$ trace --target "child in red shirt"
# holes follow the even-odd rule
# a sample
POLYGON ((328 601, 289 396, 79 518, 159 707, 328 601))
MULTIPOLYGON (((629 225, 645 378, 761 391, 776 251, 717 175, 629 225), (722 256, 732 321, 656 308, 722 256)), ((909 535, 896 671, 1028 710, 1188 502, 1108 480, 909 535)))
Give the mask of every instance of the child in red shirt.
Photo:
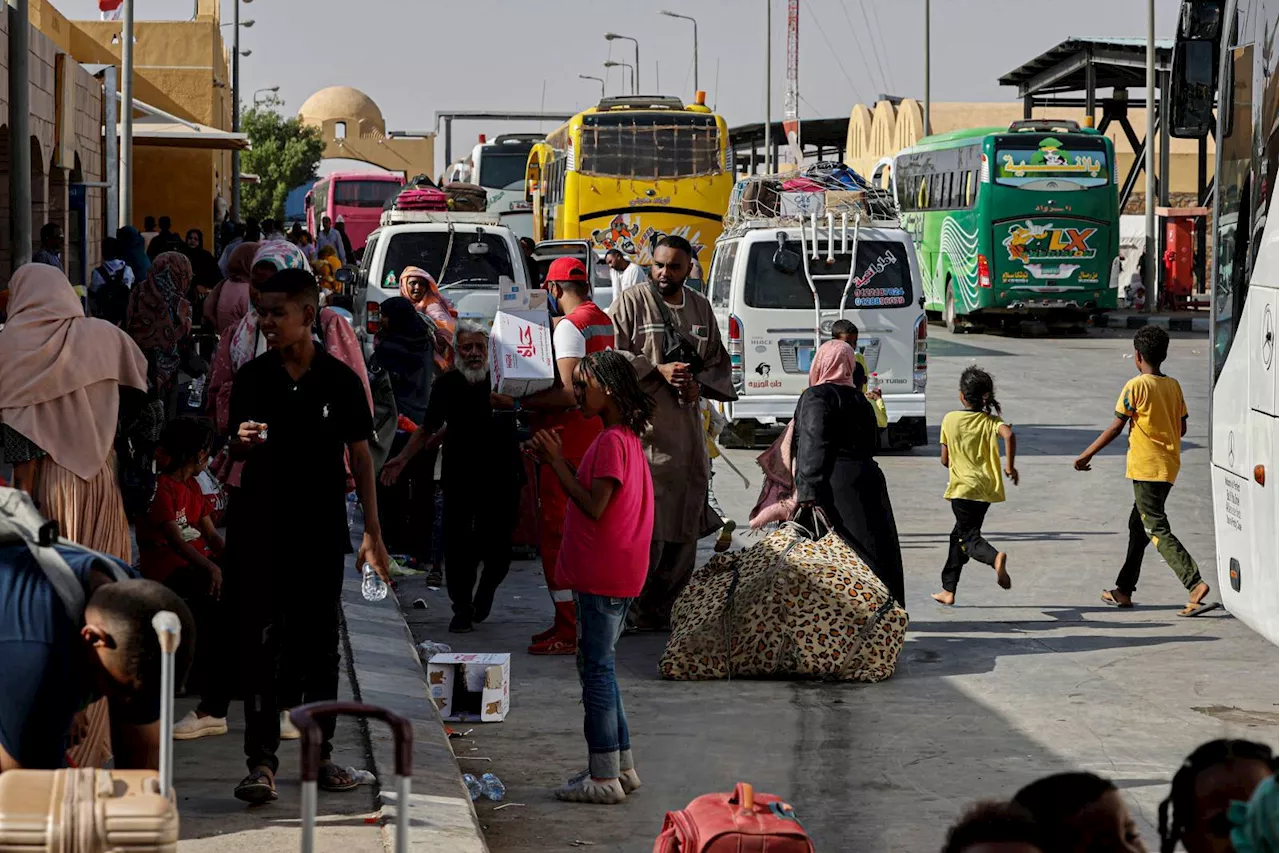
POLYGON ((640 438, 653 416, 654 402, 641 389, 630 362, 617 351, 587 353, 573 373, 573 389, 584 418, 600 417, 605 427, 587 450, 576 473, 564 459, 560 438, 554 431, 542 430, 531 441, 540 459, 551 468, 570 500, 556 570, 557 587, 573 589, 578 629, 577 662, 583 690, 589 758, 588 768, 556 792, 557 798, 572 802, 617 804, 640 786, 629 744, 629 732, 615 673, 615 644, 621 635, 631 600, 642 591, 648 570, 654 506, 652 477, 640 438))
POLYGON ((156 491, 147 514, 137 522, 136 531, 140 554, 140 572, 145 578, 166 584, 186 598, 199 593, 218 598, 222 583, 222 572, 211 556, 222 550, 223 542, 212 522, 210 505, 195 478, 208 462, 213 432, 200 421, 182 417, 167 424, 160 438, 157 460, 161 472, 157 479, 156 491))

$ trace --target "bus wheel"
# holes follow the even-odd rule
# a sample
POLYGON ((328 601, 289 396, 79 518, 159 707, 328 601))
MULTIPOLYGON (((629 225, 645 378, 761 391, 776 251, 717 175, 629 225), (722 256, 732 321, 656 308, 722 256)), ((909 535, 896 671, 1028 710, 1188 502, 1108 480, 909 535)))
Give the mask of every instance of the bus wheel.
POLYGON ((963 330, 957 316, 955 302, 951 281, 948 277, 945 286, 943 319, 947 331, 953 333, 957 333, 963 330))

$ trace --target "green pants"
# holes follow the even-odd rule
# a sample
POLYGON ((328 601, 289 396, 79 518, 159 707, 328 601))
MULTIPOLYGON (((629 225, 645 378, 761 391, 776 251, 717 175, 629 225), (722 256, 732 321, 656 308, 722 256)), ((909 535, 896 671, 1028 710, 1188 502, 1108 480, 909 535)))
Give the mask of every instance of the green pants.
POLYGON ((1173 484, 1166 482, 1138 481, 1133 481, 1134 503, 1129 522, 1129 539, 1126 560, 1117 577, 1116 586, 1121 592, 1132 595, 1137 586, 1144 552, 1148 542, 1155 545, 1158 552, 1189 591, 1202 582, 1197 565, 1187 550, 1172 533, 1165 506, 1173 484))

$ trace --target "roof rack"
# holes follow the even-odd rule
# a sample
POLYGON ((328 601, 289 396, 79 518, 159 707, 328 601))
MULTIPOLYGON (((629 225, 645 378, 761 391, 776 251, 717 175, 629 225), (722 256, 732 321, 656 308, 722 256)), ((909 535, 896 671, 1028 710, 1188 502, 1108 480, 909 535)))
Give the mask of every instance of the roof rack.
POLYGON ((685 105, 680 98, 671 96, 647 96, 639 95, 637 96, 618 96, 602 98, 596 108, 600 111, 606 111, 616 109, 646 109, 685 110, 685 105))
POLYGON ((476 212, 384 210, 381 215, 379 222, 380 227, 396 225, 428 223, 433 224, 456 224, 501 226, 500 217, 497 213, 476 212))
POLYGON ((874 227, 899 227, 899 214, 891 192, 874 186, 848 168, 822 169, 811 167, 803 173, 751 176, 739 180, 735 185, 724 220, 725 236, 734 236, 748 230, 763 228, 794 228, 812 225, 814 221, 822 221, 828 228, 865 226, 874 227))

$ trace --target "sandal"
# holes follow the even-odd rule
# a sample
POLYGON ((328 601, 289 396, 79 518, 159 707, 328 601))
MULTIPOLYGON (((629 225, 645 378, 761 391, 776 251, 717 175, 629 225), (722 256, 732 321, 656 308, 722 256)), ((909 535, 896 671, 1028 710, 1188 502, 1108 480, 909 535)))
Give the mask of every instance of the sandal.
POLYGON ((1131 598, 1117 590, 1108 590, 1101 593, 1101 599, 1106 603, 1121 609, 1132 609, 1134 605, 1131 598), (1124 595, 1123 599, 1116 596, 1124 595))
POLYGON ((1207 602, 1202 600, 1198 602, 1190 601, 1176 614, 1180 617, 1195 617, 1216 609, 1221 606, 1219 602, 1207 602))
POLYGON ((345 792, 350 791, 358 787, 358 783, 341 767, 331 761, 320 765, 318 777, 318 787, 323 790, 331 792, 345 792))
POLYGON ((234 796, 238 799, 253 805, 260 805, 276 800, 278 796, 275 789, 273 776, 270 771, 264 768, 260 768, 253 771, 238 784, 234 790, 234 796))

